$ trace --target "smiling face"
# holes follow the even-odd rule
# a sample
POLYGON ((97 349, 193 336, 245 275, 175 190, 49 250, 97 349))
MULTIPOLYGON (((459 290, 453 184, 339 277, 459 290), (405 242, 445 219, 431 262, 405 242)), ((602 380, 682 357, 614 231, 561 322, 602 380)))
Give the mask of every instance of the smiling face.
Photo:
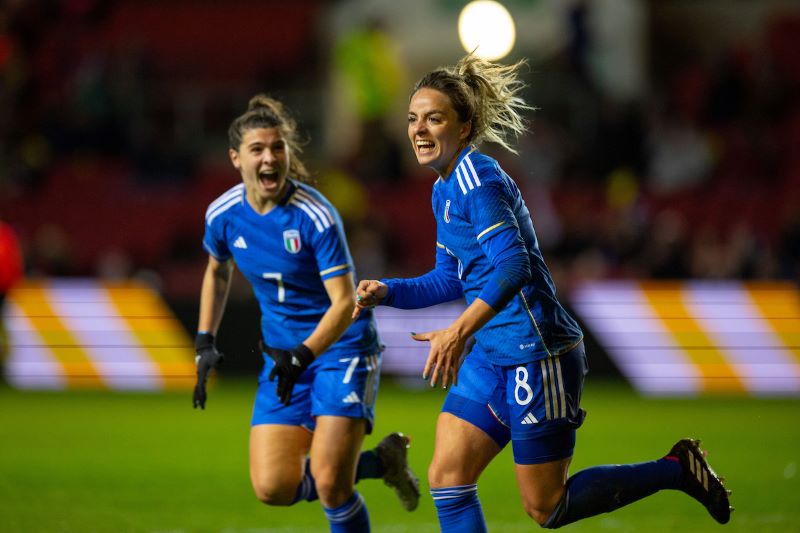
POLYGON ((290 152, 289 147, 280 129, 276 127, 269 128, 255 128, 247 130, 242 137, 242 141, 237 150, 229 149, 229 155, 234 166, 240 173, 245 184, 248 202, 257 211, 263 214, 275 206, 285 192, 290 163, 290 152))
POLYGON ((445 177, 449 174, 461 149, 466 145, 471 127, 471 122, 461 122, 447 95, 435 89, 422 87, 412 97, 409 104, 408 119, 408 135, 420 165, 427 166, 436 171, 440 176, 445 177))

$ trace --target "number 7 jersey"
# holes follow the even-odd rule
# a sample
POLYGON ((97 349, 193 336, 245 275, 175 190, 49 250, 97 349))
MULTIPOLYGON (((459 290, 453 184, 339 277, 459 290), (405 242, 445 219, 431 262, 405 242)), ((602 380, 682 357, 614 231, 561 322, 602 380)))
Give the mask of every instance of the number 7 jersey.
MULTIPOLYGON (((354 272, 353 262, 349 252, 340 216, 331 203, 312 187, 289 179, 287 192, 275 207, 265 215, 256 213, 245 198, 245 187, 242 182, 228 190, 209 205, 205 218, 204 249, 221 263, 232 258, 241 272, 251 283, 262 314, 262 333, 267 344, 284 349, 291 349, 309 336, 331 303, 323 284, 324 280, 354 272)), ((378 343, 377 334, 371 312, 363 313, 332 347, 359 350, 377 350, 378 343)))

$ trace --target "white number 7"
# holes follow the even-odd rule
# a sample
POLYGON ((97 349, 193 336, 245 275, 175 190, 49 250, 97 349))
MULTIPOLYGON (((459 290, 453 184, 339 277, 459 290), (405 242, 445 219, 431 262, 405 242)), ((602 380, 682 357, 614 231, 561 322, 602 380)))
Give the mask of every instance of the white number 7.
POLYGON ((343 358, 338 360, 341 362, 348 362, 349 360, 349 365, 344 377, 342 383, 346 384, 350 382, 353 373, 359 361, 359 356, 351 358, 343 358))
POLYGON ((278 287, 278 302, 284 302, 285 296, 285 292, 281 273, 270 273, 266 272, 261 275, 265 279, 275 279, 278 287))

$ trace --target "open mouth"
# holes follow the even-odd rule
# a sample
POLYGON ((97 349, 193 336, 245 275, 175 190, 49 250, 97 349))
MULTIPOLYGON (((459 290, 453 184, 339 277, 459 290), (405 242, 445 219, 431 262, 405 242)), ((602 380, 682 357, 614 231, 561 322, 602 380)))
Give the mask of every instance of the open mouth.
POLYGON ((425 155, 433 152, 436 144, 432 141, 418 139, 420 140, 416 140, 415 144, 417 151, 420 155, 425 155))
POLYGON ((268 188, 271 188, 277 185, 279 180, 280 175, 278 171, 263 171, 258 174, 259 181, 262 185, 268 188))

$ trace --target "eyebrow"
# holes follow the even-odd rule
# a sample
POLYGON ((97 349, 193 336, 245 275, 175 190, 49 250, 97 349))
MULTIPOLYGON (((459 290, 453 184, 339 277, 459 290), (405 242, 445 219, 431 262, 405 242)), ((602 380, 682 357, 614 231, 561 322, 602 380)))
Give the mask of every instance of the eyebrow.
MULTIPOLYGON (((421 113, 422 116, 429 116, 435 114, 446 114, 446 112, 442 110, 441 110, 436 109, 421 113)), ((412 114, 417 115, 417 113, 413 111, 409 110, 407 114, 412 114)))

